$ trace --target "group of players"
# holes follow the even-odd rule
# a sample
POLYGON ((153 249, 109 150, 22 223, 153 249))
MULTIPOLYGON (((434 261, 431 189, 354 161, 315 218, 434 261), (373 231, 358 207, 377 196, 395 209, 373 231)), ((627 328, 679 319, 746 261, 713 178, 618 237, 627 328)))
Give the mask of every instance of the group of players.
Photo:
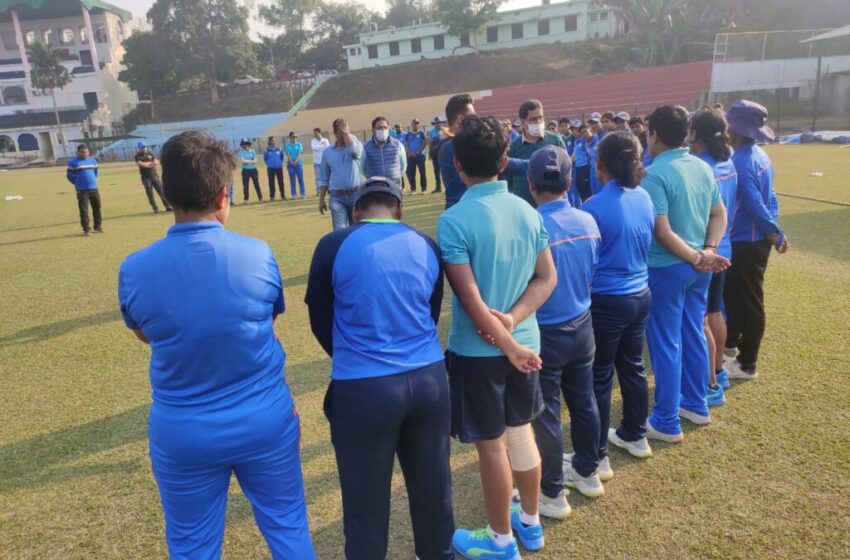
MULTIPOLYGON (((710 406, 722 405, 731 379, 754 379, 765 322, 762 284, 771 248, 783 254, 789 245, 779 225, 771 162, 757 142, 773 139, 764 106, 742 100, 726 111, 711 105, 691 115, 680 106, 660 106, 642 122, 614 113, 619 129, 605 130, 603 115, 591 114, 587 123, 565 122, 568 138, 546 129, 542 104, 530 99, 519 108, 520 126, 512 143, 505 122, 476 115, 470 95, 450 98, 435 153, 448 209, 439 217, 436 241, 402 223, 401 155, 389 146, 388 121, 376 117, 373 139, 360 146, 342 118, 334 121, 334 143, 325 150, 319 174, 320 208, 329 195, 335 230, 320 240, 313 255, 305 298, 314 335, 333 362, 324 405, 340 478, 346 558, 361 560, 386 557, 393 462, 398 457, 408 490, 416 554, 422 560, 457 558, 519 560, 521 548, 539 551, 545 544, 541 516, 562 520, 570 514, 567 486, 590 498, 600 497, 614 474, 609 444, 642 459, 652 456, 650 441, 682 443, 682 419, 701 426, 711 423, 710 406), (476 446, 488 526, 472 531, 454 527, 450 459, 450 436, 476 446), (445 276, 453 291, 450 335, 445 354, 437 332, 445 276), (617 372, 624 411, 619 427, 609 428, 613 375, 617 372), (564 454, 560 398, 568 406, 573 453, 564 454), (656 379, 652 410, 642 353, 645 339, 656 379)), ((152 347, 151 457, 165 512, 167 541, 173 558, 215 558, 220 554, 227 483, 233 471, 243 487, 274 558, 312 558, 297 440, 298 418, 283 377, 284 355, 271 324, 285 310, 280 272, 268 245, 223 230, 232 200, 230 181, 239 160, 222 144, 199 133, 183 133, 163 146, 164 197, 174 206, 176 224, 165 239, 128 257, 119 274, 119 301, 127 326, 152 347)), ((83 153, 69 170, 69 180, 90 171, 83 153)))

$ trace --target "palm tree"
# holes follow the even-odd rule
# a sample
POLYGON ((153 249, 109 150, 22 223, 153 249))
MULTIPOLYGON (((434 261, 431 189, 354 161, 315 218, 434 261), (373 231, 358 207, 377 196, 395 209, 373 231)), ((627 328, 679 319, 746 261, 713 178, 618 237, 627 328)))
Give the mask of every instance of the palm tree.
POLYGON ((72 78, 67 69, 62 63, 62 57, 60 51, 51 48, 39 41, 34 41, 27 49, 27 56, 31 69, 31 82, 33 87, 44 93, 49 93, 52 100, 58 133, 57 135, 63 147, 63 153, 67 153, 66 146, 66 141, 63 131, 55 95, 55 89, 61 90, 71 82, 72 78))

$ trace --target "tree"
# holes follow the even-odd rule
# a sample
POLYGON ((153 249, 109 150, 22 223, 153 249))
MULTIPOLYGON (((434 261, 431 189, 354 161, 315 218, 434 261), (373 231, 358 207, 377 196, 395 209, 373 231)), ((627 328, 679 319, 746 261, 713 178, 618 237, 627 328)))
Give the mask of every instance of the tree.
POLYGON ((273 4, 260 6, 258 12, 259 18, 269 26, 281 31, 275 37, 261 37, 263 48, 262 52, 263 58, 268 54, 273 67, 276 60, 282 67, 292 65, 308 44, 308 35, 306 27, 307 18, 316 8, 317 0, 276 0, 273 4))
POLYGON ((413 25, 415 20, 428 21, 432 20, 436 18, 436 8, 434 3, 429 0, 387 0, 388 8, 383 23, 388 26, 401 27, 413 25))
POLYGON ((358 42, 358 35, 367 30, 368 23, 374 21, 381 21, 379 14, 356 2, 336 3, 319 0, 312 19, 313 32, 312 41, 313 46, 299 58, 299 64, 315 69, 343 69, 346 59, 343 46, 358 42))
POLYGON ((238 6, 235 0, 157 0, 147 14, 154 32, 168 38, 177 49, 165 55, 178 58, 178 79, 184 79, 201 73, 208 78, 212 101, 218 100, 217 84, 219 79, 230 80, 240 74, 253 71, 257 64, 256 52, 248 36, 247 12, 238 6))
POLYGON ((123 41, 125 52, 122 62, 124 69, 118 74, 118 79, 126 83, 135 91, 146 93, 150 96, 151 110, 151 117, 155 116, 154 104, 155 97, 174 91, 179 85, 178 60, 175 56, 163 56, 163 53, 173 53, 178 50, 176 45, 171 44, 170 38, 159 33, 148 31, 137 31, 123 41))
POLYGON ((67 143, 63 131, 55 96, 55 89, 61 90, 71 82, 72 78, 67 69, 62 63, 61 53, 56 49, 52 49, 40 41, 34 41, 27 49, 27 58, 31 67, 31 82, 33 87, 44 93, 49 93, 52 100, 57 129, 57 135, 63 147, 63 153, 67 153, 67 143))
POLYGON ((437 0, 437 15, 449 34, 459 38, 463 44, 463 37, 471 36, 473 46, 476 54, 480 54, 477 35, 484 30, 487 24, 495 18, 498 10, 504 0, 437 0))

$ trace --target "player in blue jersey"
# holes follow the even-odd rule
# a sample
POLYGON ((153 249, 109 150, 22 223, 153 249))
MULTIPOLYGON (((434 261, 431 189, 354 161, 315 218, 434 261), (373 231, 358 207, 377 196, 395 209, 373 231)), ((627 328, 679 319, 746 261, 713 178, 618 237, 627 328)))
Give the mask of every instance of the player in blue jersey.
POLYGON ((91 205, 94 221, 94 233, 103 233, 102 225, 101 202, 97 183, 98 171, 98 163, 96 159, 90 156, 88 145, 82 144, 77 147, 77 155, 68 162, 66 172, 66 178, 75 187, 81 224, 84 236, 88 236, 91 230, 88 213, 88 206, 91 205))

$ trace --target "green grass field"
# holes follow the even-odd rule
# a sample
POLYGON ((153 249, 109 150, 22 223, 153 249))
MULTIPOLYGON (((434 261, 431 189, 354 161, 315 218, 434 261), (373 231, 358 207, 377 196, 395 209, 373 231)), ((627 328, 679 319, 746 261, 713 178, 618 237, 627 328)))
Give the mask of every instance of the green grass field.
MULTIPOLYGON (((640 462, 615 449, 611 458, 616 474, 605 497, 592 502, 572 493, 573 516, 561 523, 545 522, 547 548, 529 558, 833 559, 850 557, 850 353, 850 151, 835 147, 792 146, 771 148, 778 172, 777 191, 843 202, 845 206, 783 197, 781 219, 793 246, 789 255, 772 254, 766 283, 769 324, 758 381, 733 385, 727 406, 714 410, 712 426, 686 430, 685 443, 676 447, 655 443, 656 457, 640 462)), ((160 500, 149 468, 145 419, 150 401, 147 373, 148 350, 122 325, 116 299, 117 272, 123 257, 163 236, 171 221, 170 214, 151 215, 135 168, 119 163, 100 170, 106 234, 81 238, 75 198, 61 168, 0 172, 0 536, 0 559, 141 559, 166 557, 160 500), (5 202, 2 197, 21 194, 24 200, 5 202)), ((341 505, 333 452, 321 406, 330 364, 310 333, 304 299, 309 260, 318 238, 330 230, 330 217, 317 215, 315 199, 237 206, 228 227, 269 242, 283 271, 288 310, 276 324, 289 357, 286 374, 303 416, 302 455, 310 520, 320 559, 342 559, 341 505)), ((456 444, 453 453, 455 512, 458 526, 482 526, 484 519, 474 448, 456 444)), ((233 481, 223 556, 235 559, 268 558, 268 551, 254 524, 250 507, 233 481)), ((414 558, 404 487, 396 475, 389 559, 414 558)), ((433 234, 443 198, 431 195, 410 198, 405 208, 408 222, 433 234)), ((447 329, 448 297, 440 331, 447 329)))

